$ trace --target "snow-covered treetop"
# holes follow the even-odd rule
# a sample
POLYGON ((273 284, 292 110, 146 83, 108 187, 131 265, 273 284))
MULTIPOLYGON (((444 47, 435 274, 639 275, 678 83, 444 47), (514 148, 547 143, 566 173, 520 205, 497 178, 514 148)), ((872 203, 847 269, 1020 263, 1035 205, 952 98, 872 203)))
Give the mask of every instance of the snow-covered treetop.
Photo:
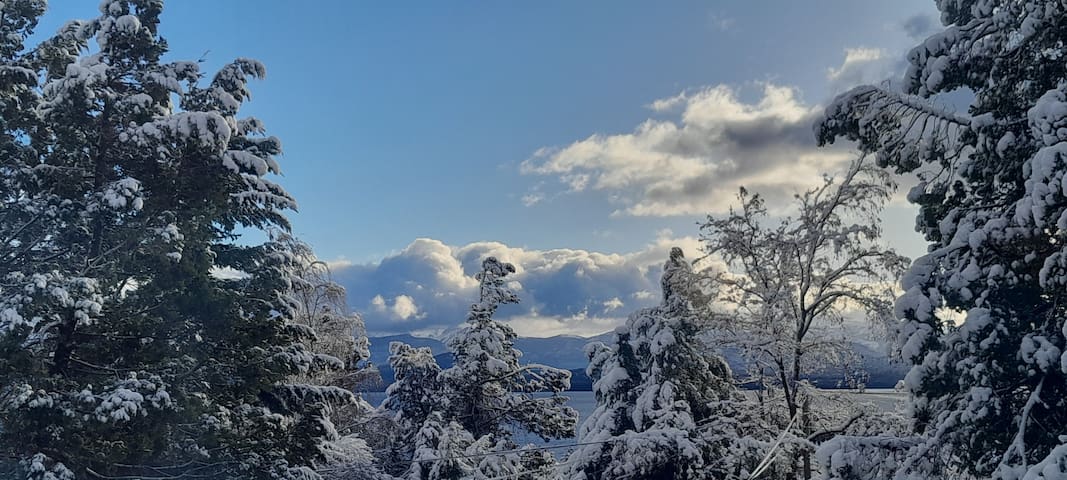
POLYGON ((488 257, 482 263, 482 270, 474 276, 479 282, 479 302, 473 305, 471 309, 471 315, 468 321, 478 321, 491 318, 499 305, 516 303, 520 302, 517 295, 507 286, 504 277, 516 271, 513 264, 501 262, 494 257, 488 257))
POLYGON ((691 275, 692 271, 691 265, 685 260, 683 250, 679 247, 672 247, 669 254, 669 257, 664 266, 664 273, 661 279, 664 304, 669 304, 680 299, 688 300, 688 296, 685 292, 691 287, 692 281, 691 275))

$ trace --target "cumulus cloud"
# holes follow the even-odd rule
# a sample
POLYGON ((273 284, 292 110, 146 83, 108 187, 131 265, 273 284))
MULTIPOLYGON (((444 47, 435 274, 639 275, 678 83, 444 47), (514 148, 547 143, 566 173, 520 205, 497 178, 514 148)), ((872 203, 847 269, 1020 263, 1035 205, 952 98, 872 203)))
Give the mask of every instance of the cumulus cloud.
POLYGON ((380 334, 412 332, 434 334, 453 329, 464 322, 470 305, 476 300, 478 283, 474 278, 484 257, 493 256, 516 265, 511 286, 519 295, 521 304, 502 306, 497 317, 510 324, 522 336, 548 336, 560 334, 591 335, 607 331, 620 324, 631 311, 659 302, 659 276, 671 246, 681 246, 690 258, 699 257, 699 241, 692 237, 674 238, 670 231, 662 231, 657 239, 642 249, 627 253, 605 253, 574 249, 537 250, 511 246, 497 242, 479 242, 452 247, 436 239, 418 238, 400 252, 371 264, 352 264, 340 266, 333 271, 334 278, 346 287, 350 304, 363 313, 369 333, 380 334))
POLYGON ((851 156, 842 150, 816 148, 811 126, 821 108, 803 102, 795 88, 764 83, 759 100, 744 102, 738 89, 724 85, 705 88, 652 102, 650 108, 658 113, 679 111, 676 119, 648 119, 628 134, 594 135, 562 148, 541 148, 519 168, 523 174, 555 177, 563 189, 572 192, 590 190, 603 192, 618 206, 615 215, 661 216, 721 213, 729 208, 740 186, 765 193, 771 202, 786 199, 818 182, 821 174, 838 170, 851 156))
POLYGON ((407 295, 398 295, 394 297, 391 307, 382 295, 375 295, 370 302, 370 307, 374 312, 382 314, 387 314, 396 320, 404 321, 410 319, 419 317, 419 308, 415 303, 413 298, 407 295))
POLYGON ((411 297, 406 295, 399 295, 394 299, 393 313, 398 317, 405 320, 414 317, 419 314, 418 308, 411 297))

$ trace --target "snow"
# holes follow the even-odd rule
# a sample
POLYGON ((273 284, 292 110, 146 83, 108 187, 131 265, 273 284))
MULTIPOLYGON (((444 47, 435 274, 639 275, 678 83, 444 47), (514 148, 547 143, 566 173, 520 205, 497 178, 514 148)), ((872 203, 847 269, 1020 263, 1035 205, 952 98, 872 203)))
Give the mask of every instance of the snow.
POLYGON ((179 112, 170 116, 158 119, 140 126, 129 133, 130 140, 140 145, 144 145, 169 140, 181 143, 190 142, 211 150, 220 150, 228 145, 232 132, 228 122, 223 116, 216 112, 179 112))
POLYGON ((397 342, 390 344, 390 362, 397 379, 388 389, 380 408, 395 425, 388 454, 387 469, 406 478, 451 478, 464 475, 480 478, 506 477, 551 468, 554 464, 547 452, 523 454, 505 453, 514 450, 514 434, 528 432, 547 440, 573 436, 577 413, 565 405, 566 399, 557 394, 570 386, 570 372, 542 365, 520 363, 521 352, 514 348, 515 333, 510 327, 492 319, 498 305, 518 302, 507 276, 516 271, 514 267, 489 256, 482 261, 482 270, 476 277, 479 282, 479 301, 471 306, 467 323, 446 341, 454 357, 454 365, 445 371, 440 369, 429 348, 416 348, 397 342), (470 458, 445 460, 458 455, 470 458))
POLYGON ((110 391, 95 396, 92 401, 97 404, 94 410, 94 417, 101 422, 127 422, 138 416, 148 416, 150 407, 155 410, 170 409, 173 405, 170 396, 162 384, 162 380, 157 376, 150 376, 146 379, 139 379, 137 373, 131 373, 127 379, 119 382, 110 391))
POLYGON ((1061 349, 1049 341, 1046 336, 1028 334, 1024 338, 1020 345, 1019 354, 1024 363, 1036 365, 1042 371, 1047 372, 1059 366, 1061 353, 1061 349))
POLYGON ((24 464, 34 480, 75 480, 75 474, 62 463, 53 461, 46 455, 42 453, 35 453, 28 461, 24 460, 24 464))
POLYGON ((140 195, 141 188, 141 184, 138 180, 128 177, 111 183, 104 191, 102 195, 102 199, 107 207, 114 209, 121 209, 128 205, 135 210, 140 210, 143 205, 143 199, 140 195))
POLYGON ((728 368, 713 367, 703 353, 699 353, 692 337, 696 319, 683 294, 685 286, 692 281, 691 267, 676 247, 665 265, 662 280, 663 304, 634 312, 627 320, 625 327, 617 329, 613 344, 591 343, 585 350, 591 361, 586 372, 593 378, 597 406, 580 427, 578 441, 582 445, 569 455, 564 476, 573 480, 634 475, 654 476, 671 464, 684 476, 699 472, 710 475, 710 468, 732 469, 734 457, 725 458, 719 442, 743 442, 739 439, 730 440, 728 431, 714 432, 726 438, 707 438, 701 425, 718 420, 706 410, 730 396, 732 391, 728 368))
MULTIPOLYGON (((904 292, 895 306, 900 354, 915 364, 904 381, 913 396, 911 414, 922 416, 924 429, 916 444, 884 456, 888 463, 863 464, 901 479, 924 478, 935 472, 957 472, 1004 479, 1035 478, 1045 467, 1052 479, 1066 475, 1062 439, 1036 433, 1033 424, 1053 432, 1063 430, 1062 419, 1032 405, 1054 410, 1065 407, 1060 395, 1041 388, 1050 374, 1065 371, 1064 340, 1067 335, 1061 312, 1063 286, 1067 284, 1064 239, 1067 223, 1067 83, 1049 60, 1062 55, 1063 41, 1057 31, 1065 13, 1063 2, 1032 0, 1013 2, 961 2, 946 0, 938 3, 945 28, 912 49, 902 93, 876 87, 859 87, 833 101, 816 131, 823 145, 840 137, 858 141, 861 149, 876 152, 879 163, 902 172, 917 172, 922 185, 908 196, 922 208, 917 226, 930 243, 929 253, 914 263, 902 282, 904 292), (937 109, 937 96, 963 87, 976 93, 967 116, 937 109), (965 321, 957 326, 950 316, 933 314, 942 309, 968 312, 965 321)), ((848 457, 863 465, 862 455, 848 457)))

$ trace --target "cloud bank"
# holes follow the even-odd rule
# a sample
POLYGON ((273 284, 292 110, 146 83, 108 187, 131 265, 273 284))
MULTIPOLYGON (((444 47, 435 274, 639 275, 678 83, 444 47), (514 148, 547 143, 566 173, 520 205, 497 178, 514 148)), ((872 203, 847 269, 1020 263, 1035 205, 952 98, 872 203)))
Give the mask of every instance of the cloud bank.
MULTIPOLYGON (((823 174, 838 173, 855 154, 845 145, 817 148, 812 130, 823 106, 805 102, 798 88, 763 82, 757 92, 722 84, 682 92, 673 96, 654 100, 647 106, 654 114, 627 133, 593 135, 563 147, 542 147, 520 165, 520 173, 553 180, 564 193, 588 191, 600 192, 616 206, 613 215, 662 217, 727 212, 741 186, 762 193, 772 210, 790 200, 792 196, 819 184, 823 174)), ((857 47, 844 49, 841 64, 825 70, 831 97, 860 84, 876 83, 889 85, 905 71, 904 56, 876 48, 857 47)), ((918 15, 898 26, 899 30, 913 36, 930 30, 931 19, 918 15)), ((540 181, 522 200, 529 207, 554 197, 546 194, 546 182, 540 181)))
POLYGON ((836 149, 820 149, 815 146, 811 125, 821 109, 803 102, 795 88, 764 83, 760 98, 753 102, 745 102, 739 89, 724 85, 704 88, 651 102, 650 109, 657 113, 674 115, 675 119, 647 119, 628 134, 594 135, 561 148, 542 148, 520 166, 522 174, 554 177, 567 191, 600 190, 617 204, 615 215, 646 216, 667 216, 726 212, 740 186, 786 199, 818 182, 822 173, 837 170, 850 158, 849 153, 836 149))
POLYGON ((501 307, 498 319, 508 322, 522 336, 589 335, 603 333, 622 323, 629 312, 658 303, 661 269, 671 246, 681 246, 691 260, 699 256, 699 241, 693 237, 673 238, 669 231, 663 231, 657 240, 638 251, 620 254, 571 249, 536 250, 510 246, 497 242, 479 242, 454 247, 430 238, 418 238, 401 251, 373 264, 338 263, 333 266, 333 277, 346 287, 350 305, 364 316, 370 334, 409 333, 439 334, 456 327, 465 321, 468 309, 476 299, 478 282, 474 278, 484 257, 493 256, 517 266, 511 285, 518 293, 522 303, 501 307))

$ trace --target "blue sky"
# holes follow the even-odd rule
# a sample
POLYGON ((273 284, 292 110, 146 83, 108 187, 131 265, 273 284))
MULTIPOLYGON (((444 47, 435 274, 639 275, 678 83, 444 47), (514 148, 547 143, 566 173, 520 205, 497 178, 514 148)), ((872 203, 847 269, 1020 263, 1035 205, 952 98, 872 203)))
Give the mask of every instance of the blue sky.
MULTIPOLYGON (((352 307, 365 312, 373 332, 438 331, 461 321, 474 262, 462 255, 491 251, 525 260, 526 306, 514 313, 520 333, 588 333, 609 328, 627 311, 652 301, 639 292, 654 286, 656 255, 672 241, 691 245, 701 213, 721 210, 738 184, 753 182, 786 197, 840 159, 820 156, 804 133, 819 105, 851 84, 881 80, 898 71, 904 52, 936 22, 931 1, 589 2, 314 2, 181 0, 167 3, 160 30, 171 46, 170 60, 205 58, 208 71, 236 57, 253 57, 267 64, 267 79, 252 85, 254 97, 244 112, 261 118, 285 146, 283 183, 300 202, 293 229, 326 259, 335 260, 339 277, 348 283, 352 307), (678 144, 714 137, 726 143, 687 148, 684 160, 658 150, 642 125, 678 130, 678 144), (599 278, 597 289, 578 281, 566 292, 551 286, 572 284, 583 261, 600 269, 596 258, 621 258, 617 277, 599 278), (462 269, 450 284, 442 271, 456 265, 388 270, 390 262, 426 258, 436 247, 462 269), (690 182, 685 191, 672 189, 665 178, 690 182), (789 168, 793 155, 810 159, 803 168, 789 168), (717 166, 695 172, 686 162, 717 166)), ((911 230, 913 210, 897 203, 887 210, 888 240, 913 257, 923 247, 911 230)), ((54 1, 37 33, 53 33, 65 20, 95 16, 95 2, 54 1)))

